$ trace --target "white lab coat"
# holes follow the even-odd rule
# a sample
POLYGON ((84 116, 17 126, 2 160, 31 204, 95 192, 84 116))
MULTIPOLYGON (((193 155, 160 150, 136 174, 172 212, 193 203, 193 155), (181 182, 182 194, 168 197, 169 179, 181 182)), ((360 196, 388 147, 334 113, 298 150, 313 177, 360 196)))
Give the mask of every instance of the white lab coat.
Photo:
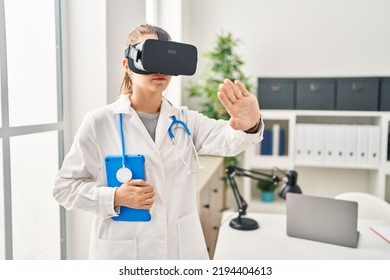
MULTIPOLYGON (((92 226, 89 259, 209 259, 196 205, 195 179, 194 175, 189 175, 168 134, 168 128, 172 121, 171 116, 174 115, 188 125, 196 148, 199 154, 224 155, 236 155, 252 144, 262 140, 262 131, 256 134, 249 134, 232 129, 227 121, 210 119, 197 112, 189 110, 185 107, 176 108, 163 98, 154 142, 136 113, 130 105, 129 97, 123 95, 115 102, 87 113, 76 135, 73 143, 56 178, 53 197, 68 210, 80 209, 95 213, 95 217, 92 226), (115 221, 110 218, 117 215, 113 206, 115 188, 106 187, 104 158, 108 155, 121 155, 121 144, 119 130, 118 113, 122 113, 126 154, 144 154, 146 178, 155 188, 154 204, 150 210, 152 218, 150 222, 133 222, 115 221)), ((188 138, 182 129, 175 129, 175 137, 187 163, 191 163, 193 159, 193 151, 188 138)))

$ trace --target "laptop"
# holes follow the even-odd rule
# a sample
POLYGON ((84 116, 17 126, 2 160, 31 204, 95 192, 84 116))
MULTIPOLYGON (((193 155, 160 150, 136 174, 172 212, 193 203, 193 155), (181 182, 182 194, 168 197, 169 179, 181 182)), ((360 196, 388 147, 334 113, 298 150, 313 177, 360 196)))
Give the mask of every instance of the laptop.
POLYGON ((328 243, 355 248, 358 246, 359 233, 357 229, 358 213, 358 206, 357 202, 321 197, 313 196, 291 193, 287 193, 286 199, 287 203, 287 235, 293 237, 328 243))

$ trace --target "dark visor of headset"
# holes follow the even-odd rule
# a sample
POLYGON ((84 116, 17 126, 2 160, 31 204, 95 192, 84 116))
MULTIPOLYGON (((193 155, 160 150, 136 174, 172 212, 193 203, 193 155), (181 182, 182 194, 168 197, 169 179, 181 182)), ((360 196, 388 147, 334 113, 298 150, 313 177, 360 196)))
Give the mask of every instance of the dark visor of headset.
POLYGON ((187 44, 170 41, 157 40, 153 39, 148 39, 145 41, 134 45, 130 45, 125 52, 125 56, 128 60, 129 66, 132 71, 138 74, 147 74, 158 73, 168 75, 192 75, 196 72, 197 60, 197 49, 195 46, 187 44))

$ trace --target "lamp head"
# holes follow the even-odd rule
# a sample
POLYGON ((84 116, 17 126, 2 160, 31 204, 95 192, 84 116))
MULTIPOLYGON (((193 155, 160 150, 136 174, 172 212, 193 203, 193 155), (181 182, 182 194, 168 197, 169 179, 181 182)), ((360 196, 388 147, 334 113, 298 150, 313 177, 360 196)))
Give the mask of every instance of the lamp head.
POLYGON ((279 196, 284 199, 286 199, 286 196, 288 192, 302 194, 302 192, 300 188, 297 184, 297 177, 298 175, 296 171, 292 170, 291 170, 287 172, 286 177, 287 175, 287 180, 286 184, 282 187, 279 193, 279 196))
POLYGON ((233 165, 228 166, 225 170, 225 172, 229 175, 233 174, 235 171, 236 167, 233 165))

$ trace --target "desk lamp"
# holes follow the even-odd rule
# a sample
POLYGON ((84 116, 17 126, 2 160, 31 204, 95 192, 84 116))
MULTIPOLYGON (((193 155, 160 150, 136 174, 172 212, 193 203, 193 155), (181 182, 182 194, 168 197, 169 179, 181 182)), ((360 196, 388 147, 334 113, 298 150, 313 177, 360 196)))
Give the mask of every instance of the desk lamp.
POLYGON ((281 189, 279 193, 279 196, 284 199, 286 199, 286 196, 288 192, 302 194, 302 192, 300 188, 297 184, 297 177, 298 175, 296 171, 292 170, 291 170, 286 173, 286 182, 284 186, 281 189))
POLYGON ((297 172, 293 170, 286 172, 286 178, 279 177, 274 174, 268 174, 252 170, 248 170, 231 165, 226 168, 225 171, 227 175, 228 183, 232 189, 234 196, 238 206, 238 217, 231 220, 230 223, 230 227, 240 230, 254 230, 259 228, 258 223, 254 220, 249 218, 241 217, 246 215, 246 210, 248 205, 240 193, 235 180, 235 176, 246 177, 259 181, 275 184, 275 185, 282 181, 286 182, 279 193, 279 196, 285 199, 288 192, 298 193, 302 193, 301 189, 297 184, 297 172))

